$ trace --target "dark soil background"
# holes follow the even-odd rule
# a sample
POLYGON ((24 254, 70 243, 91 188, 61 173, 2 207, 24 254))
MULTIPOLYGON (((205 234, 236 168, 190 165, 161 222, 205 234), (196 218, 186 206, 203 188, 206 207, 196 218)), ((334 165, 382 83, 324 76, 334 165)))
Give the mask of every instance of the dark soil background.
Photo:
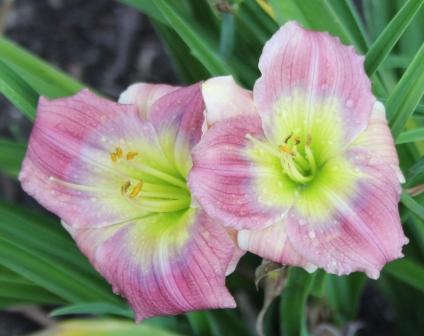
MULTIPOLYGON (((115 98, 130 84, 139 81, 153 82, 178 83, 176 74, 160 41, 147 18, 135 10, 112 0, 0 0, 0 6, 4 6, 7 1, 13 4, 4 21, 0 25, 5 35, 27 49, 70 74, 88 85, 115 98)), ((390 336, 394 332, 390 321, 393 317, 387 310, 387 306, 382 297, 371 287, 367 287, 361 307, 360 317, 365 327, 361 335, 390 336)), ((39 328, 45 322, 37 311, 26 310, 25 314, 8 311, 0 311, 0 336, 9 336, 24 335, 39 328)), ((0 95, 0 137, 9 137, 26 140, 30 131, 31 126, 24 116, 0 95)), ((32 202, 22 192, 17 183, 0 174, 0 198, 12 202, 32 202)))

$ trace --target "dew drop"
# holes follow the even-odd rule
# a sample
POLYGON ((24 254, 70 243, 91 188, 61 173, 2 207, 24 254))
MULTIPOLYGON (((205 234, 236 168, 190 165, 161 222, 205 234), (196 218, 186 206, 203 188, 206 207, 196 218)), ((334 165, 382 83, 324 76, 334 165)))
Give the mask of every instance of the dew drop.
POLYGON ((354 103, 353 100, 349 99, 346 101, 346 107, 350 108, 353 107, 354 103))
POLYGON ((309 231, 308 235, 310 239, 314 239, 316 236, 315 232, 311 230, 312 231, 309 231))

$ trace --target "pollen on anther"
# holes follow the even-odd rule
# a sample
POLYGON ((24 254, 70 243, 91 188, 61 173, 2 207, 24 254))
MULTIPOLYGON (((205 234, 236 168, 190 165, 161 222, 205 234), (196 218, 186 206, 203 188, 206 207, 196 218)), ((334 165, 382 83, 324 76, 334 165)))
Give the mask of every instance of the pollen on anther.
POLYGON ((131 185, 131 182, 130 181, 126 181, 121 187, 121 192, 122 194, 126 194, 131 185))
POLYGON ((116 156, 119 160, 120 157, 121 159, 123 155, 123 151, 121 147, 117 147, 115 151, 116 156))
POLYGON ((136 185, 132 190, 129 196, 131 198, 135 198, 141 191, 143 184, 143 183, 141 180, 140 182, 136 184, 136 185))
POLYGON ((279 148, 280 151, 292 155, 294 154, 292 150, 286 145, 280 145, 279 148))
POLYGON ((117 160, 117 156, 115 152, 111 152, 113 153, 110 153, 110 157, 112 161, 112 162, 116 162, 117 160))
POLYGON ((135 151, 131 151, 127 153, 126 158, 127 160, 131 160, 135 158, 139 153, 135 151))

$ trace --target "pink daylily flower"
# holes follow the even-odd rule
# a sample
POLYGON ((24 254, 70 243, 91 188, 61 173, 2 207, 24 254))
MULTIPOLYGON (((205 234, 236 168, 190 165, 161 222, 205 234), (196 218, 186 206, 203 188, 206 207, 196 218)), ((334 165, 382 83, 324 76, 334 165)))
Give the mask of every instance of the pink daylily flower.
POLYGON ((63 224, 73 237, 80 248, 99 272, 112 284, 114 292, 125 296, 136 313, 137 321, 156 315, 176 314, 199 309, 235 307, 235 302, 225 285, 225 276, 233 271, 238 260, 244 252, 237 247, 235 230, 225 228, 221 223, 207 215, 192 198, 186 180, 192 166, 191 151, 202 135, 205 108, 199 84, 184 88, 163 85, 135 84, 122 94, 119 103, 109 101, 84 90, 72 97, 53 100, 40 99, 34 126, 20 176, 23 189, 45 207, 60 217, 63 224))
POLYGON ((294 22, 288 22, 266 44, 259 62, 261 74, 254 87, 252 99, 233 94, 231 99, 217 89, 212 93, 207 87, 221 79, 211 79, 202 86, 207 110, 219 108, 221 116, 230 111, 230 118, 216 122, 208 131, 193 151, 194 166, 188 179, 193 193, 207 212, 237 230, 239 247, 263 257, 284 264, 301 266, 310 272, 320 267, 331 273, 346 274, 355 271, 365 271, 370 278, 377 278, 381 269, 387 262, 402 256, 402 247, 407 241, 402 230, 397 206, 403 179, 392 137, 386 121, 384 107, 372 94, 370 82, 363 68, 363 57, 356 54, 353 48, 341 44, 339 40, 326 33, 308 31, 294 22), (248 111, 236 117, 232 111, 248 111))

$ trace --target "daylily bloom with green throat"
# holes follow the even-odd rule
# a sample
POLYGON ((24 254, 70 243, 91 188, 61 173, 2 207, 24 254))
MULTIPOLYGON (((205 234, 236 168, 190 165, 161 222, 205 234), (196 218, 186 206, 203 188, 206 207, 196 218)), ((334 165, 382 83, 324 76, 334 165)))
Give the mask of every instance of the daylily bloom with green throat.
POLYGON ((242 252, 236 247, 234 231, 224 228, 220 222, 209 217, 192 198, 186 180, 192 165, 191 149, 199 140, 205 127, 204 106, 199 83, 183 89, 164 85, 135 84, 121 95, 120 104, 99 97, 85 90, 75 96, 51 101, 41 98, 20 178, 24 190, 62 219, 63 224, 95 267, 112 285, 114 291, 126 297, 133 308, 138 320, 157 315, 173 314, 200 309, 235 307, 235 302, 225 285, 225 276, 233 270, 242 252))
POLYGON ((207 110, 219 109, 219 115, 234 115, 236 111, 251 111, 214 123, 193 151, 194 166, 190 174, 189 183, 194 194, 207 212, 237 230, 239 247, 265 258, 284 264, 301 266, 310 271, 320 267, 331 273, 347 274, 353 271, 363 271, 373 278, 377 278, 381 269, 387 262, 402 256, 402 247, 407 241, 401 227, 398 209, 398 203, 403 179, 392 137, 386 121, 384 106, 372 95, 370 82, 364 71, 363 57, 356 54, 353 48, 341 44, 339 40, 326 33, 308 31, 294 22, 288 22, 266 44, 259 62, 259 68, 262 75, 255 84, 252 98, 247 100, 246 95, 229 97, 220 84, 223 78, 211 79, 202 85, 207 110))

